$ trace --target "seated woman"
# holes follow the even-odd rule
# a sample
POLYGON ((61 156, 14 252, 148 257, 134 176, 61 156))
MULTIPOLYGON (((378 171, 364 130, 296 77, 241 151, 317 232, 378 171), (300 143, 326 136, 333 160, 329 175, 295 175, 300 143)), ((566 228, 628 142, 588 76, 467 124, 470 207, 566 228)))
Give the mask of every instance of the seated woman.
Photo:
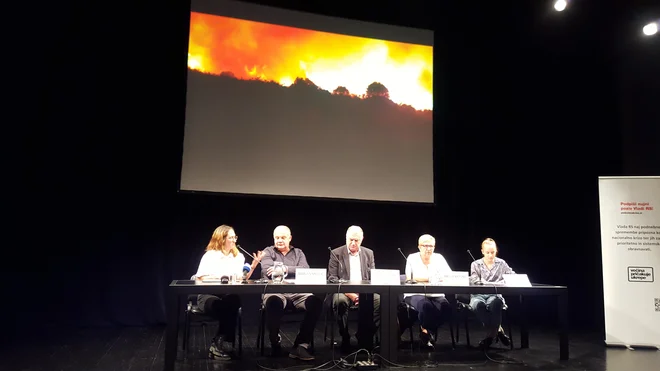
MULTIPOLYGON (((221 225, 215 229, 205 253, 201 259, 197 272, 192 279, 204 281, 213 280, 220 280, 221 276, 229 276, 242 274, 242 269, 246 259, 238 250, 236 246, 237 235, 231 226, 221 225)), ((240 307, 240 298, 236 295, 200 295, 198 297, 198 307, 205 314, 218 319, 218 330, 209 349, 209 358, 229 359, 229 355, 223 350, 223 342, 234 342, 237 314, 240 307)), ((247 276, 248 279, 264 255, 262 251, 252 255, 254 259, 251 265, 251 269, 247 276)))
MULTIPOLYGON (((510 339, 504 332, 501 326, 502 316, 502 310, 505 304, 504 299, 500 294, 472 294, 470 301, 470 307, 482 323, 486 331, 486 335, 484 339, 479 342, 480 347, 486 348, 490 346, 496 337, 507 347, 510 343, 510 339)), ((514 272, 503 259, 497 258, 497 246, 495 242, 492 238, 486 238, 481 245, 482 259, 475 260, 471 265, 470 283, 473 284, 480 282, 487 285, 489 283, 499 284, 503 283, 503 274, 513 274, 514 272)))
MULTIPOLYGON (((404 301, 418 312, 418 316, 420 325, 420 341, 422 345, 430 348, 434 347, 435 339, 434 335, 438 329, 450 315, 451 309, 447 300, 443 294, 404 294, 404 301)), ((418 242, 418 247, 420 252, 411 254, 407 257, 407 261, 405 271, 407 280, 413 280, 419 282, 426 282, 440 280, 443 274, 451 272, 451 269, 443 256, 438 253, 434 253, 435 245, 435 238, 428 233, 419 237, 418 242)))

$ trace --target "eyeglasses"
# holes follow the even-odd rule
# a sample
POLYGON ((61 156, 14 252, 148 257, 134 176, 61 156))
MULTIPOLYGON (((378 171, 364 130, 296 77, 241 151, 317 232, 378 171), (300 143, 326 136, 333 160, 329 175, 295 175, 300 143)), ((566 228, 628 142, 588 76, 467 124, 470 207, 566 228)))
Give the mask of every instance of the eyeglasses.
POLYGON ((429 248, 433 248, 436 246, 432 245, 428 245, 428 244, 426 245, 418 245, 421 247, 429 249, 429 248))
POLYGON ((229 240, 231 240, 236 241, 238 238, 237 234, 236 236, 230 236, 226 238, 229 240))

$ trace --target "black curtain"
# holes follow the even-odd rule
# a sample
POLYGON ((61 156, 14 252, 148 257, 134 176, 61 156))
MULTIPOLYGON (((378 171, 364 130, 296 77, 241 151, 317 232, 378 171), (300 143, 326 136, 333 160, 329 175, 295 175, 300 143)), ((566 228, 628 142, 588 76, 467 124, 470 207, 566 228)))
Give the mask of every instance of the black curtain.
MULTIPOLYGON (((346 228, 355 223, 365 229, 364 245, 374 248, 377 267, 403 269, 404 263, 396 248, 413 253, 418 235, 431 232, 438 240, 438 248, 455 270, 469 270, 468 247, 477 256, 480 242, 487 236, 497 240, 502 258, 536 282, 570 285, 573 324, 602 328, 602 288, 597 182, 597 176, 622 174, 624 157, 630 170, 639 158, 623 152, 622 123, 642 123, 651 116, 622 116, 622 111, 652 113, 636 108, 654 105, 653 99, 622 102, 620 59, 607 41, 614 31, 603 32, 616 13, 601 5, 598 12, 577 1, 565 18, 552 17, 538 2, 484 3, 477 8, 460 3, 420 2, 379 6, 378 11, 305 3, 278 2, 302 10, 435 30, 435 116, 434 128, 436 204, 422 206, 348 201, 178 193, 177 189, 181 160, 185 98, 186 46, 189 4, 159 4, 153 7, 85 9, 58 4, 38 12, 41 39, 31 80, 36 88, 19 123, 11 127, 11 166, 14 191, 8 194, 10 241, 3 264, 4 290, 16 305, 2 310, 18 330, 27 323, 103 326, 164 323, 164 289, 170 281, 192 275, 215 226, 225 223, 235 226, 242 246, 254 252, 272 243, 272 228, 283 223, 292 227, 293 244, 304 249, 312 266, 327 266, 327 247, 342 245, 346 228)), ((535 321, 553 320, 557 312, 551 304, 532 301, 535 321)), ((634 66, 651 56, 640 54, 625 67, 626 76, 636 73, 634 66)), ((643 80, 638 78, 631 89, 642 90, 643 80)))

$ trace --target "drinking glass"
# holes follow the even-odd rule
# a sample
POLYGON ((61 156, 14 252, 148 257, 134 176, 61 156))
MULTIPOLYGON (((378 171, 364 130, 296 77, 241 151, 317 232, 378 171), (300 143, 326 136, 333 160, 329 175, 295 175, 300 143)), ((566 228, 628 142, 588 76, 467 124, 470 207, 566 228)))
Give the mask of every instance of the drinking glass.
POLYGON ((283 282, 285 274, 285 268, 282 262, 274 262, 273 270, 271 275, 273 283, 274 283, 278 284, 283 282))

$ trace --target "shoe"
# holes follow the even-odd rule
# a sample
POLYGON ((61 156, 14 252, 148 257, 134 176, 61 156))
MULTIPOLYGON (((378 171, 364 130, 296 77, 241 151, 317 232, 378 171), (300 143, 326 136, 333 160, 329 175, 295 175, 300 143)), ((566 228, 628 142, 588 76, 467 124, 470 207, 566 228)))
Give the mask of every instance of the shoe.
POLYGON ((505 346, 510 346, 511 342, 509 337, 502 331, 499 331, 497 335, 497 339, 505 346))
POLYGON ((223 342, 221 337, 220 339, 213 339, 211 345, 209 349, 208 356, 211 359, 227 360, 231 358, 230 355, 222 350, 222 346, 223 342))
POLYGON ((289 357, 295 359, 299 359, 305 361, 310 361, 315 359, 315 357, 309 353, 308 349, 304 346, 302 345, 298 345, 293 351, 289 353, 289 357))

